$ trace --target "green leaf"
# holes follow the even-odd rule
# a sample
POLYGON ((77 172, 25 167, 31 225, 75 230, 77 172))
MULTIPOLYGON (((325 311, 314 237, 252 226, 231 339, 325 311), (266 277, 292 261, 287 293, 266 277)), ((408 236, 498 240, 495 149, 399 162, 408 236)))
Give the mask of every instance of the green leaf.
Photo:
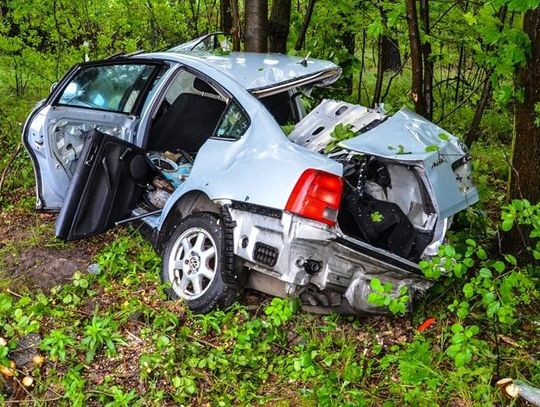
POLYGON ((469 299, 473 297, 474 293, 474 288, 472 284, 470 283, 466 283, 463 288, 463 292, 466 298, 469 299))
POLYGON ((385 291, 381 282, 378 278, 375 278, 371 280, 370 285, 370 286, 372 290, 378 293, 382 293, 385 291))
POLYGON ((503 221, 501 225, 501 229, 506 232, 510 231, 513 227, 514 222, 513 219, 512 219, 503 220, 503 221))
POLYGON ((444 254, 449 257, 453 257, 456 255, 456 251, 454 247, 450 245, 446 245, 445 247, 444 245, 444 254))
POLYGON ((485 278, 491 278, 492 276, 491 270, 490 270, 487 268, 484 267, 480 269, 479 272, 480 277, 485 278))
POLYGON ((498 311, 500 307, 500 303, 496 301, 495 301, 493 302, 492 302, 488 305, 486 313, 487 313, 488 317, 493 317, 498 311))
POLYGON ((475 241, 475 240, 468 238, 470 239, 466 239, 466 244, 471 247, 476 247, 477 245, 475 241))
POLYGON ((450 138, 450 136, 448 134, 442 133, 438 135, 439 138, 444 141, 448 141, 450 138))
POLYGON ((506 267, 504 263, 505 262, 500 261, 496 261, 493 265, 493 266, 498 273, 503 273, 506 267))
POLYGON ((370 214, 371 221, 374 223, 379 223, 383 221, 384 219, 384 217, 380 212, 376 211, 375 211, 370 214))
POLYGON ((471 338, 479 333, 480 331, 479 327, 475 325, 472 325, 466 328, 468 329, 465 330, 465 334, 467 338, 471 338))
POLYGON ((510 264, 514 266, 517 266, 517 260, 513 255, 509 254, 508 254, 504 256, 506 261, 510 264))
POLYGON ((457 354, 454 360, 455 362, 456 367, 462 367, 466 365, 472 358, 467 352, 462 352, 457 354))
POLYGON ((487 259, 487 255, 485 250, 482 248, 478 248, 477 253, 478 258, 482 260, 486 260, 487 259))

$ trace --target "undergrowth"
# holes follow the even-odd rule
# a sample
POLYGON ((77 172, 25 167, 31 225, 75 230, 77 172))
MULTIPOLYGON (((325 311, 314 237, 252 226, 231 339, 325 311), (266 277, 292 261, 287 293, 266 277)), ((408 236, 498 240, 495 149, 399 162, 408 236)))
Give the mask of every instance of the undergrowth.
MULTIPOLYGON (((434 306, 424 302, 410 319, 351 319, 335 316, 316 316, 303 313, 295 300, 275 299, 254 305, 235 305, 232 309, 194 316, 183 305, 166 299, 158 278, 160 262, 151 247, 139 236, 119 236, 97 256, 94 273, 77 273, 70 284, 55 288, 50 294, 6 291, 0 293, 0 323, 3 341, 0 347, 0 361, 16 378, 3 380, 19 398, 43 405, 52 400, 60 405, 81 406, 93 403, 109 406, 201 404, 222 405, 240 404, 305 405, 402 405, 404 401, 412 405, 446 404, 450 402, 489 405, 501 401, 492 380, 506 375, 540 382, 540 365, 531 354, 538 346, 539 321, 527 319, 521 309, 535 304, 524 276, 508 282, 517 271, 514 259, 508 256, 500 260, 488 259, 480 247, 470 240, 466 254, 460 255, 450 246, 444 247, 438 260, 422 265, 430 277, 437 277, 441 266, 466 282, 460 292, 448 275, 438 287, 453 292, 434 306), (13 366, 11 356, 19 341, 32 332, 42 337, 38 356, 29 367, 13 366), (422 333, 414 328, 429 316, 435 317, 438 323, 422 333), (24 387, 21 381, 26 375, 34 379, 32 387, 24 387), (486 278, 499 289, 486 291, 486 278), (507 284, 516 296, 503 296, 507 284), (490 327, 495 321, 498 325, 495 334, 490 327)), ((508 209, 505 220, 508 229, 511 215, 514 223, 532 219, 508 209)))

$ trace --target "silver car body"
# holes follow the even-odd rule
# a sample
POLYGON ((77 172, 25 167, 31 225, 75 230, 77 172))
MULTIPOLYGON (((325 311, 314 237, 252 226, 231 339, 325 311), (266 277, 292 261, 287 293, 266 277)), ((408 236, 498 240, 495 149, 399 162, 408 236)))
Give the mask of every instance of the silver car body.
MULTIPOLYGON (((478 201, 477 192, 470 180, 470 169, 465 161, 457 174, 451 165, 468 154, 458 139, 406 109, 389 118, 382 112, 335 101, 325 101, 299 122, 289 138, 258 98, 287 90, 331 83, 339 77, 341 70, 330 62, 268 54, 232 53, 225 55, 165 52, 132 56, 131 60, 157 61, 169 67, 149 93, 138 117, 69 107, 51 106, 50 101, 40 102, 25 125, 23 140, 32 157, 36 173, 38 194, 37 207, 44 210, 58 210, 62 205, 72 174, 73 164, 84 140, 67 142, 63 126, 96 127, 140 147, 145 148, 147 133, 158 106, 177 71, 183 68, 195 71, 240 104, 249 118, 250 125, 238 141, 210 137, 198 152, 189 177, 172 194, 159 215, 144 217, 144 221, 159 237, 175 215, 175 210, 185 198, 201 193, 217 206, 226 207, 234 223, 234 252, 251 271, 249 284, 256 289, 275 295, 299 295, 312 286, 326 293, 327 299, 318 304, 321 309, 345 312, 377 312, 382 310, 367 302, 372 278, 393 283, 395 295, 404 284, 413 292, 424 292, 430 284, 420 275, 417 264, 389 252, 345 235, 338 226, 333 227, 286 212, 286 203, 300 175, 307 169, 316 169, 343 176, 343 165, 320 150, 328 143, 330 131, 339 123, 349 123, 359 129, 378 119, 382 124, 340 144, 346 154, 369 154, 389 163, 393 177, 397 180, 395 202, 405 208, 418 198, 418 192, 408 184, 410 176, 404 168, 417 168, 435 207, 435 213, 416 223, 430 226, 434 230, 433 239, 423 256, 433 255, 443 240, 452 215, 478 201), (254 246, 258 242, 276 248, 280 255, 272 268, 255 260, 254 246), (307 273, 303 264, 309 260, 320 263, 320 271, 314 274, 307 273), (326 128, 313 137, 313 126, 320 127, 322 122, 326 128), (63 140, 54 139, 55 132, 62 133, 63 140), (344 108, 353 114, 336 114, 344 108)), ((372 188, 372 195, 379 193, 372 188)))

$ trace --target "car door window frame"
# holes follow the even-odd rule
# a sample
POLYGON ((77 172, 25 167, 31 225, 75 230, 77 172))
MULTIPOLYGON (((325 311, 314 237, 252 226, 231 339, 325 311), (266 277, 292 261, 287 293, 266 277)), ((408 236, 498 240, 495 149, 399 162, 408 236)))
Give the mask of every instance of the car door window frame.
POLYGON ((225 98, 226 106, 218 122, 209 139, 228 141, 237 141, 241 139, 243 135, 238 138, 222 137, 216 136, 216 132, 223 120, 225 115, 228 111, 230 106, 233 102, 237 104, 246 118, 248 123, 244 132, 244 135, 251 125, 251 118, 242 105, 234 96, 234 95, 215 80, 209 76, 192 67, 182 63, 179 63, 174 69, 167 81, 160 90, 155 103, 150 109, 148 116, 148 121, 144 131, 145 135, 142 144, 143 148, 148 148, 150 132, 155 116, 164 100, 170 87, 181 71, 185 71, 206 82, 214 88, 219 94, 225 98))
POLYGON ((137 117, 140 116, 146 98, 152 88, 155 84, 159 74, 161 72, 169 66, 165 61, 157 61, 152 59, 136 58, 118 58, 109 60, 83 63, 74 66, 56 87, 45 102, 53 106, 103 111, 110 113, 137 117), (154 66, 154 68, 129 112, 118 111, 114 110, 63 104, 59 103, 60 99, 66 88, 81 71, 88 68, 104 66, 112 66, 115 65, 143 65, 154 66))
POLYGON ((211 137, 210 138, 218 140, 237 141, 241 139, 245 134, 251 125, 250 117, 243 107, 235 98, 230 99, 217 124, 211 137), (230 110, 234 105, 237 108, 246 122, 243 131, 239 136, 235 136, 219 135, 217 134, 219 130, 223 124, 230 110))

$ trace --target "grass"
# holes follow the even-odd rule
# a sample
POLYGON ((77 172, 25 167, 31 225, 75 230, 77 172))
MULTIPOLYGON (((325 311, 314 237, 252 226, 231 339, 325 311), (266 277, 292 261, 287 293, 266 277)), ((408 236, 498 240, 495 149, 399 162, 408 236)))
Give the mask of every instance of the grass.
MULTIPOLYGON (((12 396, 42 405, 49 398, 62 405, 205 405, 258 404, 275 405, 402 405, 403 400, 412 405, 450 404, 463 405, 487 405, 503 402, 492 382, 497 375, 517 375, 540 381, 540 366, 531 352, 538 346, 539 327, 514 333, 499 345, 499 358, 487 348, 475 357, 475 362, 466 368, 455 368, 445 351, 450 341, 449 328, 453 321, 445 314, 445 301, 420 303, 416 312, 408 318, 375 317, 362 319, 312 315, 302 312, 294 300, 262 299, 252 295, 228 311, 218 311, 205 315, 191 315, 182 302, 166 300, 159 278, 160 261, 151 248, 136 232, 114 238, 96 255, 95 260, 99 265, 100 274, 76 273, 71 282, 53 289, 47 296, 37 291, 0 292, 0 323, 11 350, 24 335, 37 331, 42 339, 40 353, 45 359, 43 364, 20 367, 12 396), (422 335, 415 328, 429 316, 436 316, 438 323, 422 335), (32 388, 23 389, 18 383, 27 374, 35 380, 32 388)), ((46 237, 24 241, 24 247, 48 242, 46 237)), ((35 230, 45 232, 51 225, 46 223, 35 230)))

